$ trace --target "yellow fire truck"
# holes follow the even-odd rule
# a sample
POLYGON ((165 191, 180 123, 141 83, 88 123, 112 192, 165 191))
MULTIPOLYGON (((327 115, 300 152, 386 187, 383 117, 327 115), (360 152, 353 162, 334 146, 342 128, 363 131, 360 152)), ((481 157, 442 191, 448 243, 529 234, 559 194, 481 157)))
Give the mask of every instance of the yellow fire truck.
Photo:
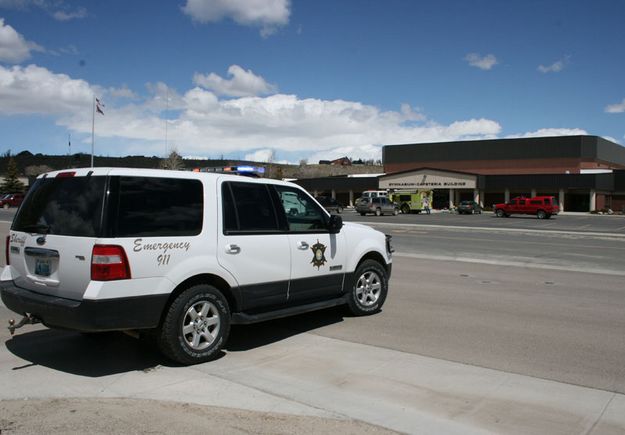
POLYGON ((419 213, 422 211, 424 203, 424 199, 427 198, 429 206, 431 209, 433 198, 433 192, 430 190, 412 190, 408 191, 396 191, 389 193, 389 199, 397 204, 401 212, 405 214, 414 213, 419 213))

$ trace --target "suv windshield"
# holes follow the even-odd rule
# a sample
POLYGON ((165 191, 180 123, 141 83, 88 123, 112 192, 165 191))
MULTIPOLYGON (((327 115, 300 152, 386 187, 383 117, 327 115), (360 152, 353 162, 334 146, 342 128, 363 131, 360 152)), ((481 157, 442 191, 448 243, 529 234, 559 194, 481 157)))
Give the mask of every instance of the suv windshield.
POLYGON ((25 232, 88 237, 94 237, 99 234, 101 225, 103 200, 105 195, 105 176, 89 176, 87 177, 62 177, 38 179, 32 188, 14 220, 12 230, 25 232))

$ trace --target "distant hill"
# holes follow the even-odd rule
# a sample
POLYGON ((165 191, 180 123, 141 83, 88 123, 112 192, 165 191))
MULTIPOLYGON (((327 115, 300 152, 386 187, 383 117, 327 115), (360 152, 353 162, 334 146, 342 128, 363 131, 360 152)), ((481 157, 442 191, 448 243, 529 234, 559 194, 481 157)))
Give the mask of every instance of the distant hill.
MULTIPOLYGON (((292 165, 269 163, 263 163, 240 160, 229 160, 217 159, 213 160, 195 159, 183 159, 185 169, 191 170, 194 168, 228 166, 234 166, 243 164, 261 166, 266 167, 266 176, 270 178, 311 178, 329 176, 335 176, 351 174, 383 173, 382 165, 367 165, 361 164, 348 166, 332 165, 292 165)), ((15 160, 20 174, 25 176, 29 167, 46 166, 54 170, 84 167, 90 167, 90 154, 80 153, 69 155, 55 155, 33 154, 28 151, 23 151, 12 156, 15 160)), ((150 157, 142 156, 108 157, 94 156, 94 163, 95 167, 113 167, 158 168, 163 158, 155 156, 150 157)), ((0 174, 6 174, 9 156, 0 156, 0 174)))

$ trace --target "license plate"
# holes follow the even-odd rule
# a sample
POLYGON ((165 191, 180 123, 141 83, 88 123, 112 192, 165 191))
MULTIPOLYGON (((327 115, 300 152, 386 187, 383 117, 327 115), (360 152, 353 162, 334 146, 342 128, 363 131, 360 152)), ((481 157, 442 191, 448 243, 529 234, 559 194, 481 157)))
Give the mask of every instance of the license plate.
POLYGON ((35 260, 35 273, 36 275, 45 276, 50 276, 50 260, 46 259, 39 259, 39 258, 35 260))

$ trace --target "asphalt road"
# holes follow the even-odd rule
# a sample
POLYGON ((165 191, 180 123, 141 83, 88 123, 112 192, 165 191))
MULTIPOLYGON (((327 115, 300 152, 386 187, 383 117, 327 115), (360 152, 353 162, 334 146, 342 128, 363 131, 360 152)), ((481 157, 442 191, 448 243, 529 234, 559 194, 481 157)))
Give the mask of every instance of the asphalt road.
POLYGON ((496 229, 479 227, 469 229, 456 226, 442 226, 436 227, 411 224, 387 223, 366 221, 368 225, 393 236, 392 242, 397 255, 409 256, 417 260, 435 259, 439 261, 453 260, 468 263, 490 264, 504 266, 513 266, 538 269, 600 273, 625 277, 625 235, 615 234, 602 234, 592 235, 587 232, 562 232, 552 231, 496 229))
POLYGON ((594 232, 625 235, 625 215, 592 215, 584 213, 567 213, 543 220, 539 220, 535 216, 525 215, 513 215, 507 218, 499 218, 490 213, 486 212, 480 215, 459 215, 454 213, 436 212, 429 215, 423 214, 415 214, 392 216, 383 216, 377 217, 373 215, 361 216, 351 210, 346 210, 342 215, 344 220, 364 222, 371 224, 378 222, 443 226, 455 226, 463 228, 475 227, 482 228, 518 229, 550 231, 594 232))
MULTIPOLYGON (((514 230, 502 228, 488 229, 485 223, 507 221, 486 216, 431 215, 366 218, 347 213, 346 220, 365 221, 393 234, 396 251, 389 297, 382 313, 364 318, 352 318, 335 309, 255 325, 234 327, 223 359, 202 366, 201 371, 233 380, 247 379, 246 384, 281 397, 292 397, 304 403, 399 430, 410 426, 383 424, 374 411, 368 419, 352 409, 359 398, 358 382, 353 385, 349 374, 361 368, 385 380, 367 390, 384 407, 390 398, 401 410, 431 402, 425 395, 418 400, 412 394, 395 396, 388 389, 387 377, 397 370, 408 370, 402 377, 414 372, 415 366, 394 365, 399 355, 432 358, 441 364, 462 363, 453 367, 478 367, 505 373, 524 376, 523 380, 507 381, 514 395, 535 378, 625 395, 625 254, 625 237, 609 234, 614 222, 624 223, 620 217, 580 216, 560 216, 556 222, 565 222, 556 230, 535 232, 545 222, 526 218, 518 221, 532 228, 514 230), (314 382, 303 386, 324 395, 350 392, 353 403, 316 402, 288 385, 299 382, 314 382), (317 337, 340 354, 326 358, 313 352, 320 343, 309 337, 317 337), (351 359, 345 349, 358 354, 362 364, 355 362, 338 375, 338 361, 351 359), (370 352, 384 354, 384 362, 364 362, 370 352), (463 219, 472 224, 458 229, 463 219), (280 377, 291 373, 289 380, 280 377)), ((108 337, 86 352, 94 354, 92 362, 84 352, 85 342, 66 332, 30 332, 25 328, 17 339, 5 341, 9 352, 27 367, 31 364, 48 367, 67 374, 96 377, 166 364, 158 354, 139 355, 131 343, 108 337), (104 357, 107 364, 96 363, 104 357)), ((515 421, 520 432, 545 431, 554 415, 541 408, 541 416, 515 421), (535 422, 534 430, 524 425, 535 422)), ((469 381, 480 398, 480 384, 463 371, 455 381, 449 373, 440 381, 446 385, 469 381)), ((10 313, 0 306, 0 325, 5 325, 10 313)), ((494 411, 477 399, 475 407, 491 415, 494 411)), ((611 396, 600 415, 611 402, 623 404, 623 396, 611 396)), ((505 416, 498 399, 496 406, 498 420, 505 416)), ((565 433, 578 426, 556 426, 565 433)), ((0 224, 2 239, 9 224, 0 224)), ((565 409, 572 404, 562 398, 561 404, 565 409)), ((395 390, 409 387, 396 384, 395 390)))

